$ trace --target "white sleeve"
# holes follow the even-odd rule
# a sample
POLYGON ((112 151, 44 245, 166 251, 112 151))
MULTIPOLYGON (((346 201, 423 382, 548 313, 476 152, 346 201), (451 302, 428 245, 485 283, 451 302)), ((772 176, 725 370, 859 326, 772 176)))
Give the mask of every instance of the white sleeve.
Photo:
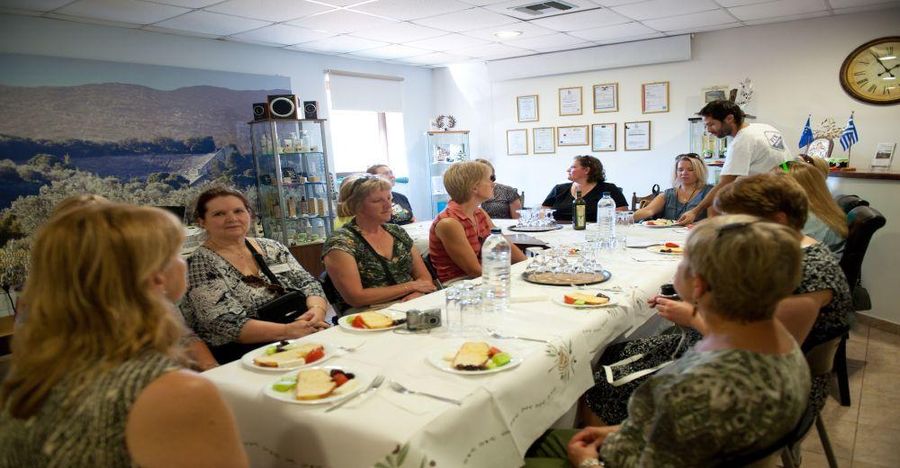
POLYGON ((722 168, 721 175, 726 175, 745 176, 749 174, 749 170, 752 157, 752 139, 744 138, 735 138, 731 143, 727 150, 727 156, 722 168))

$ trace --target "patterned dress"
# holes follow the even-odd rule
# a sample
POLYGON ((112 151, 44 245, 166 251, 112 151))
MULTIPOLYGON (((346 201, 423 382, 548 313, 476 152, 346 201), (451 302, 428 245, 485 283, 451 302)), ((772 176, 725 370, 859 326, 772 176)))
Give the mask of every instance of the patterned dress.
POLYGON ((410 203, 406 196, 397 192, 391 192, 393 200, 392 205, 392 216, 390 222, 398 225, 402 225, 411 223, 414 217, 410 203))
MULTIPOLYGON (((355 258, 363 288, 381 287, 413 281, 412 268, 412 253, 413 241, 404 229, 395 224, 383 224, 382 226, 393 238, 393 247, 391 260, 382 257, 395 281, 391 281, 376 253, 367 248, 350 229, 358 231, 358 227, 354 219, 332 234, 326 241, 323 247, 323 257, 333 250, 345 252, 355 258)), ((341 297, 334 305, 339 312, 351 307, 341 297)))
MULTIPOLYGON (((256 309, 280 294, 267 288, 251 285, 243 280, 244 275, 220 255, 202 245, 188 258, 188 288, 180 307, 189 326, 212 347, 235 342, 247 320, 256 318, 256 309)), ((257 238, 257 242, 262 249, 262 254, 267 264, 284 287, 300 290, 307 296, 325 296, 321 286, 297 261, 284 245, 274 240, 257 238)), ((261 274, 262 284, 269 284, 268 278, 261 274)))
POLYGON ((610 435, 601 446, 600 455, 609 467, 660 467, 715 466, 715 461, 767 448, 795 427, 806 407, 810 380, 807 364, 800 349, 796 347, 792 352, 782 355, 770 355, 735 349, 700 352, 691 350, 674 363, 648 379, 632 396, 629 403, 629 415, 618 432, 610 435))
POLYGON ((494 196, 490 199, 485 201, 481 204, 481 208, 493 219, 512 219, 512 214, 510 208, 510 204, 519 199, 519 192, 514 188, 497 182, 494 186, 494 196))
POLYGON ((0 415, 0 467, 136 467, 126 447, 125 432, 129 412, 141 392, 151 383, 163 374, 180 368, 174 361, 156 352, 148 352, 102 373, 85 382, 78 381, 74 376, 67 376, 52 389, 36 413, 26 419, 13 418, 5 407, 0 415))

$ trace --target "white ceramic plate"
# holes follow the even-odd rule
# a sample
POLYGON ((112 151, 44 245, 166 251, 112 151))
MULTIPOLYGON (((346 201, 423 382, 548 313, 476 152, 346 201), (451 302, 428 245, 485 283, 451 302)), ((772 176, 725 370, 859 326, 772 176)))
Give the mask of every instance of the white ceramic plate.
POLYGON ((294 374, 299 371, 290 372, 286 373, 277 379, 273 380, 265 385, 263 392, 266 396, 282 402, 303 405, 315 405, 329 403, 333 403, 356 394, 368 385, 371 379, 361 373, 353 371, 337 366, 322 366, 309 368, 304 370, 318 369, 320 368, 328 371, 335 369, 353 373, 356 377, 336 389, 332 394, 325 398, 314 400, 297 400, 294 395, 294 388, 285 392, 280 392, 273 389, 273 385, 286 375, 294 374))
MULTIPOLYGON (((602 304, 597 305, 589 304, 580 305, 572 304, 566 304, 562 297, 563 296, 555 295, 551 298, 551 302, 565 307, 579 309, 603 308, 617 305, 617 302, 614 296, 604 292, 603 294, 610 298, 609 302, 602 304)), ((596 292, 588 291, 578 291, 587 294, 596 294, 596 292)))
MULTIPOLYGON (((339 327, 354 332, 380 332, 397 328, 406 325, 404 324, 400 324, 385 328, 373 329, 362 329, 353 327, 352 322, 356 314, 351 314, 339 318, 338 323, 339 327)), ((405 318, 405 315, 395 311, 383 310, 378 310, 377 312, 390 317, 395 320, 405 318)))
MULTIPOLYGON (((321 343, 324 348, 324 356, 318 360, 307 364, 302 364, 286 367, 270 367, 260 366, 254 363, 254 358, 265 354, 265 349, 271 346, 274 346, 278 343, 272 343, 246 353, 241 359, 242 364, 251 369, 273 372, 283 372, 287 370, 298 369, 322 364, 326 360, 334 356, 334 350, 330 348, 327 344, 321 343)), ((292 343, 300 342, 300 340, 288 340, 292 343)))
MULTIPOLYGON (((666 247, 663 245, 656 245, 646 248, 650 251, 658 254, 665 255, 670 255, 679 256, 683 255, 683 250, 679 252, 665 252, 666 249, 670 249, 670 247, 666 247)), ((683 246, 678 248, 683 249, 683 246)), ((678 244, 681 245, 683 244, 678 244)))
POLYGON ((454 356, 462 344, 460 342, 457 346, 441 348, 430 352, 427 357, 428 362, 440 370, 450 373, 461 375, 479 375, 490 374, 505 371, 517 367, 523 360, 518 353, 514 354, 510 347, 499 346, 496 347, 511 354, 511 359, 509 363, 503 366, 485 370, 470 371, 454 369, 451 365, 451 361, 445 360, 445 356, 454 356))
POLYGON ((674 223, 672 224, 661 225, 653 224, 648 224, 647 225, 648 221, 645 221, 641 223, 641 224, 646 227, 651 228, 669 228, 682 227, 679 225, 674 223))

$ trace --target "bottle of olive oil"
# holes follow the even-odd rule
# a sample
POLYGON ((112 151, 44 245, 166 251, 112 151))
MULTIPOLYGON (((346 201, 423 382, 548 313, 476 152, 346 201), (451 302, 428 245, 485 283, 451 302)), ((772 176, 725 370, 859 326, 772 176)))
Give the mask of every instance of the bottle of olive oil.
POLYGON ((582 196, 581 189, 576 190, 576 197, 573 203, 573 230, 586 230, 586 204, 582 196))

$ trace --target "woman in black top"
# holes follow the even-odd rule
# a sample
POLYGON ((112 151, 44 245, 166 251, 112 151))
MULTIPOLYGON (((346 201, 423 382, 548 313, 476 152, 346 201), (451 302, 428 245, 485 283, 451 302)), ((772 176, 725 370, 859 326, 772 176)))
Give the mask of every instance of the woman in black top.
POLYGON ((595 157, 589 155, 575 156, 572 164, 568 170, 568 179, 572 182, 555 185, 542 204, 543 207, 556 209, 554 216, 557 221, 571 221, 573 211, 572 206, 576 193, 579 188, 586 203, 586 219, 591 222, 595 222, 597 215, 597 205, 604 192, 608 192, 615 203, 617 211, 624 211, 628 210, 628 204, 620 188, 613 184, 605 182, 605 173, 601 162, 595 157))

